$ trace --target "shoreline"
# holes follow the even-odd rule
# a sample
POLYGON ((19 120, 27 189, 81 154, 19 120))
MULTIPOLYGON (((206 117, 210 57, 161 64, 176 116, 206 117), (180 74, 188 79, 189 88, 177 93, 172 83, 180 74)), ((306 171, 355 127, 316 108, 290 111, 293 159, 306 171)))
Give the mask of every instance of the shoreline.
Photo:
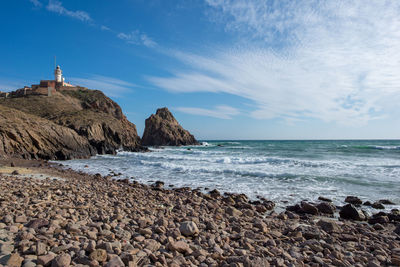
POLYGON ((67 266, 72 263, 90 266, 142 266, 148 264, 155 266, 328 266, 398 266, 400 262, 400 235, 399 222, 389 223, 385 221, 372 225, 362 222, 347 220, 334 220, 320 214, 310 214, 304 211, 316 212, 313 208, 305 204, 299 206, 303 211, 295 210, 278 213, 271 211, 271 203, 254 203, 242 194, 220 194, 215 190, 205 194, 196 189, 184 188, 164 189, 160 182, 151 186, 125 180, 113 180, 100 176, 62 169, 57 164, 40 161, 9 159, 0 161, 0 165, 7 165, 11 168, 25 168, 37 174, 48 174, 48 178, 40 179, 5 175, 1 175, 0 248, 0 264, 12 266, 33 266, 38 263, 44 266, 67 266))

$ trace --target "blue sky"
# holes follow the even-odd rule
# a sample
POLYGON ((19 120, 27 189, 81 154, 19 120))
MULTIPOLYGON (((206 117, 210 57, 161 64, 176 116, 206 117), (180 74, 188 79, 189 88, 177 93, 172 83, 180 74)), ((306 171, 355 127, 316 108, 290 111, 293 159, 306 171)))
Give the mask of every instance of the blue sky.
POLYGON ((143 132, 144 120, 159 107, 167 106, 183 126, 200 139, 333 139, 400 138, 400 1, 370 0, 339 1, 239 0, 122 0, 118 1, 100 0, 17 0, 5 0, 0 2, 0 90, 7 91, 36 83, 41 79, 52 79, 55 54, 67 81, 103 91, 120 104, 128 118, 137 125, 139 135, 143 132))

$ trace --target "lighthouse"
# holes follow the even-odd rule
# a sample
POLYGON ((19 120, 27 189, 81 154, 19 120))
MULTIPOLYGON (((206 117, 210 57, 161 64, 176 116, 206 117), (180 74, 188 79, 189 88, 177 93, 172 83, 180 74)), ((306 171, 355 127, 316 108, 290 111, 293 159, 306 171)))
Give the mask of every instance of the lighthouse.
POLYGON ((61 83, 63 82, 62 71, 63 70, 61 70, 59 65, 57 65, 57 66, 54 73, 55 75, 55 79, 56 83, 61 83))

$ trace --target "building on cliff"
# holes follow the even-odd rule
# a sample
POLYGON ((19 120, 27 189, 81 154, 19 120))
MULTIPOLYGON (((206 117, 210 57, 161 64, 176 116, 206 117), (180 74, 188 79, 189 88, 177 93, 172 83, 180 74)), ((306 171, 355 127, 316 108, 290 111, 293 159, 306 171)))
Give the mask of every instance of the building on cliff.
POLYGON ((58 92, 67 90, 74 91, 80 89, 86 89, 86 88, 78 86, 73 85, 65 81, 65 79, 62 74, 62 71, 59 65, 57 65, 54 71, 54 80, 41 80, 39 84, 32 84, 31 87, 25 86, 25 87, 12 92, 6 93, 0 92, 0 97, 6 98, 9 97, 20 97, 28 95, 43 95, 52 96, 58 92))

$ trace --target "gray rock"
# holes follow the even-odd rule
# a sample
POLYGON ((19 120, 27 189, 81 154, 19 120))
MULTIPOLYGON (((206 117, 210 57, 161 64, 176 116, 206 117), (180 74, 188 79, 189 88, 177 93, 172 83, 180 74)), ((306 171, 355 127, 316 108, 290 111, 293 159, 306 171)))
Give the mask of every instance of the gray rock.
POLYGON ((198 235, 199 231, 198 227, 197 226, 193 221, 188 221, 181 223, 181 224, 179 228, 180 232, 185 236, 191 236, 198 235))

